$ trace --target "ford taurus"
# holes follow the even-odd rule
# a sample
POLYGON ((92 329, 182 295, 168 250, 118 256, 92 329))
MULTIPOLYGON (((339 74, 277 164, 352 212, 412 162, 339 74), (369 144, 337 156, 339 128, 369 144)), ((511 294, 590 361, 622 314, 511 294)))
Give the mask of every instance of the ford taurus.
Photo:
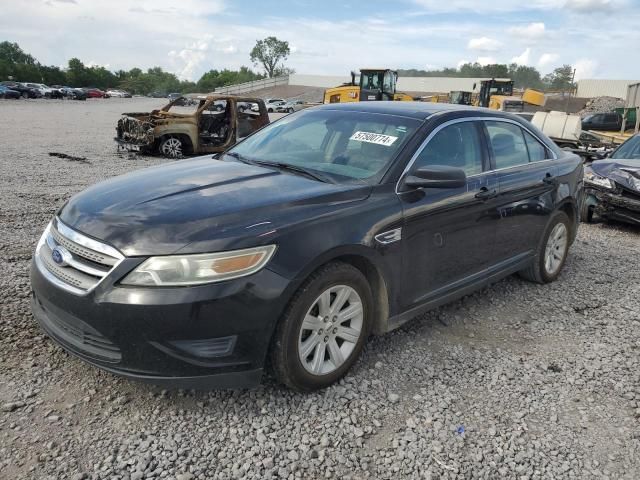
POLYGON ((543 284, 558 278, 577 232, 583 177, 581 159, 560 149, 533 125, 510 114, 470 107, 412 102, 368 102, 326 105, 294 113, 258 131, 216 158, 206 156, 146 169, 102 182, 72 197, 56 214, 38 242, 31 269, 32 311, 46 332, 69 352, 101 368, 134 379, 183 388, 246 387, 260 383, 266 364, 279 381, 294 389, 306 391, 324 387, 340 379, 354 365, 370 334, 383 334, 426 311, 463 296, 513 273, 543 284))

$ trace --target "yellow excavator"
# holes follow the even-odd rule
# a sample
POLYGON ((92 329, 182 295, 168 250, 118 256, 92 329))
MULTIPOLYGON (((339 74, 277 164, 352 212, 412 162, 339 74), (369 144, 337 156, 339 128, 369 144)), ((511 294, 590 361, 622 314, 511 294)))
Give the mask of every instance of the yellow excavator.
MULTIPOLYGON (((480 81, 480 91, 472 105, 498 110, 512 112, 523 112, 525 104, 544 106, 545 98, 543 93, 532 89, 526 89, 521 96, 514 95, 514 81, 509 79, 493 79, 480 81)), ((476 90, 476 83, 472 89, 476 90)))
POLYGON ((324 103, 338 103, 368 101, 380 101, 384 100, 399 101, 414 101, 413 97, 396 91, 398 75, 396 71, 389 69, 382 69, 366 68, 360 70, 359 80, 356 84, 356 73, 351 71, 351 82, 325 90, 324 97, 324 103))

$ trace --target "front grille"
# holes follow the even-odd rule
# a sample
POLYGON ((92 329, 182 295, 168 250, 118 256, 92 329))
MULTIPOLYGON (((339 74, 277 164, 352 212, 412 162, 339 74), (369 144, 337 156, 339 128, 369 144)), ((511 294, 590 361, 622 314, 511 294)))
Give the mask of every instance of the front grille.
POLYGON ((89 292, 99 284, 124 257, 112 247, 85 236, 68 227, 56 218, 46 229, 38 245, 35 256, 37 266, 48 279, 62 288, 75 294, 83 295, 89 292))

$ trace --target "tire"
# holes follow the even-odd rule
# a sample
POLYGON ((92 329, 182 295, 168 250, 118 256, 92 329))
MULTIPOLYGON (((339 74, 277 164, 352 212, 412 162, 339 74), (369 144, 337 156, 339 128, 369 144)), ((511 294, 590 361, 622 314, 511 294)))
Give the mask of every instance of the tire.
POLYGON ((593 218, 594 212, 592 206, 588 205, 586 201, 584 201, 581 208, 580 212, 580 216, 581 222, 586 223, 593 223, 593 218))
POLYGON ((22 98, 24 99, 28 99, 29 97, 29 96, 28 92, 23 92, 22 94, 22 98))
POLYGON ((267 111, 269 112, 267 113, 273 113, 273 109, 271 108, 270 107, 267 111))
POLYGON ((243 106, 239 107, 239 109, 238 109, 240 113, 244 113, 246 109, 244 108, 246 107, 241 107, 243 106))
POLYGON ((323 266, 309 277, 295 294, 278 324, 270 349, 270 362, 272 371, 278 381, 295 390, 302 391, 312 391, 326 387, 343 377, 357 360, 368 337, 371 327, 372 307, 373 303, 371 289, 364 275, 357 268, 345 263, 335 262, 323 266), (302 349, 307 349, 306 358, 302 349), (331 308, 338 308, 334 313, 331 308), (342 302, 338 306, 334 302, 342 302), (346 317, 340 320, 341 315, 346 317))
POLYGON ((567 215, 561 211, 557 211, 552 216, 545 230, 532 263, 529 267, 519 272, 520 276, 527 280, 541 284, 553 282, 558 278, 566 261, 568 251, 571 241, 571 223, 567 215))
POLYGON ((289 108, 288 111, 289 114, 294 113, 294 109, 293 108, 289 108))
POLYGON ((158 147, 158 152, 163 156, 167 158, 172 158, 174 159, 183 157, 185 145, 183 140, 181 138, 174 136, 170 136, 163 138, 158 147))
POLYGON ((221 105, 217 105, 216 107, 216 111, 218 112, 222 112, 223 108, 221 105))

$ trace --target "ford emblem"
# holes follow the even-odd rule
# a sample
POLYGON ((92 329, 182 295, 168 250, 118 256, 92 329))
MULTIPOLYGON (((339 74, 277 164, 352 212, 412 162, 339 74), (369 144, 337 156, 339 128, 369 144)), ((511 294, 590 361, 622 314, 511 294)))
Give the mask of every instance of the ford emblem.
POLYGON ((57 265, 62 266, 67 266, 69 260, 71 256, 69 252, 65 248, 61 246, 56 246, 52 251, 51 258, 57 265))

